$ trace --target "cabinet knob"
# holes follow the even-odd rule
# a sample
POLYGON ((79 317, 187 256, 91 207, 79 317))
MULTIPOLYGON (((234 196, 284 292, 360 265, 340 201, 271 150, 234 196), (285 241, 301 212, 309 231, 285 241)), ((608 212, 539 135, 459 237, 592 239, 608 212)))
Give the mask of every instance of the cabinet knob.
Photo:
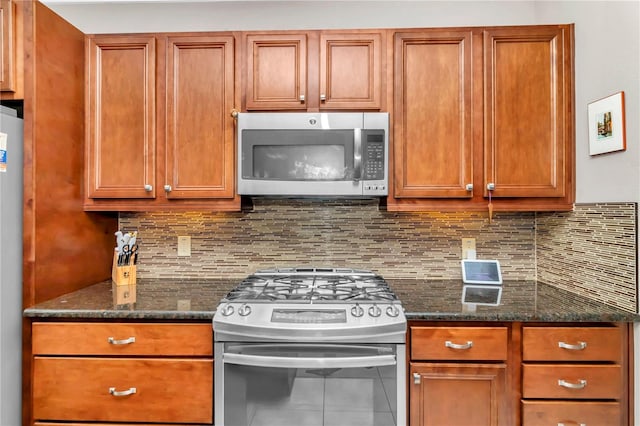
POLYGON ((323 102, 326 101, 326 96, 325 94, 321 94, 320 96, 320 100, 323 102))
POLYGON ((303 94, 299 96, 299 99, 301 103, 304 103, 305 101, 305 95, 303 94))
POLYGON ((171 192, 172 190, 172 186, 170 185, 164 185, 164 190, 167 192, 171 192))
POLYGON ((488 183, 487 186, 487 190, 491 191, 495 190, 495 183, 488 183))
POLYGON ((232 109, 230 114, 234 119, 238 117, 239 112, 235 109, 232 109))
POLYGON ((144 190, 147 192, 151 192, 153 190, 153 186, 149 184, 147 184, 144 186, 144 190))
POLYGON ((466 191, 471 192, 473 189, 473 184, 469 183, 468 185, 467 183, 465 187, 466 191))

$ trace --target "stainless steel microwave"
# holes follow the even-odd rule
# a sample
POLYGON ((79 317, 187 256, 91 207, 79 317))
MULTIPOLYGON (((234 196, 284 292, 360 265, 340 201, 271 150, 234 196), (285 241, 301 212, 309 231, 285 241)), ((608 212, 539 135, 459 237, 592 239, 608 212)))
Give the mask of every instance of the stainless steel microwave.
POLYGON ((240 195, 299 197, 361 197, 384 196, 388 194, 389 118, 387 113, 350 112, 346 113, 238 113, 237 122, 237 190, 240 195))

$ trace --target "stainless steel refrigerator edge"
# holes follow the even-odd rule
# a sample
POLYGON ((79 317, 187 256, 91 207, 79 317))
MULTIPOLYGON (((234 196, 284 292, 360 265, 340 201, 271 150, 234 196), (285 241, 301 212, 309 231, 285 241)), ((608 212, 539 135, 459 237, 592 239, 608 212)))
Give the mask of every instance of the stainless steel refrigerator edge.
POLYGON ((0 426, 20 426, 21 420, 22 368, 21 364, 22 328, 22 256, 23 152, 23 120, 18 118, 15 110, 0 106, 0 132, 7 134, 6 165, 6 172, 0 171, 0 426))

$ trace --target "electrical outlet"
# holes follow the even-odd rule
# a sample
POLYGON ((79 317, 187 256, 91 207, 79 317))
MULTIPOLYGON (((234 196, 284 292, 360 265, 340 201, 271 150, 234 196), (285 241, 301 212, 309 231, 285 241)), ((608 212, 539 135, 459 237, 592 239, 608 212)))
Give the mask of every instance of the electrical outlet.
POLYGON ((178 256, 191 256, 191 237, 189 236, 178 236, 178 256))
POLYGON ((462 238, 462 259, 476 259, 476 238, 462 238))
POLYGON ((189 299, 181 299, 177 300, 177 310, 180 311, 187 311, 191 310, 191 300, 189 299))

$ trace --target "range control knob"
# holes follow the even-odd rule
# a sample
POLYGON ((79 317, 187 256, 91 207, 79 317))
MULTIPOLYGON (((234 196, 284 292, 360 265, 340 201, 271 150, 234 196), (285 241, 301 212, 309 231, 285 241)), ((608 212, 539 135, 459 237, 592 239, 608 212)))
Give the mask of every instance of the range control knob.
POLYGON ((221 308, 221 312, 223 316, 228 316, 234 313, 234 307, 230 304, 226 304, 225 306, 221 308))
POLYGON ((251 307, 247 304, 243 304, 238 310, 238 314, 241 316, 246 316, 250 314, 251 312, 251 307))
POLYGON ((393 305, 391 305, 386 308, 386 314, 391 317, 396 317, 399 315, 400 311, 397 306, 393 305))
POLYGON ((379 306, 378 306, 374 303, 373 305, 369 307, 368 312, 371 317, 378 317, 380 316, 382 312, 379 306))
POLYGON ((351 314, 355 317, 362 317, 364 314, 364 310, 360 305, 356 303, 351 309, 351 314))

